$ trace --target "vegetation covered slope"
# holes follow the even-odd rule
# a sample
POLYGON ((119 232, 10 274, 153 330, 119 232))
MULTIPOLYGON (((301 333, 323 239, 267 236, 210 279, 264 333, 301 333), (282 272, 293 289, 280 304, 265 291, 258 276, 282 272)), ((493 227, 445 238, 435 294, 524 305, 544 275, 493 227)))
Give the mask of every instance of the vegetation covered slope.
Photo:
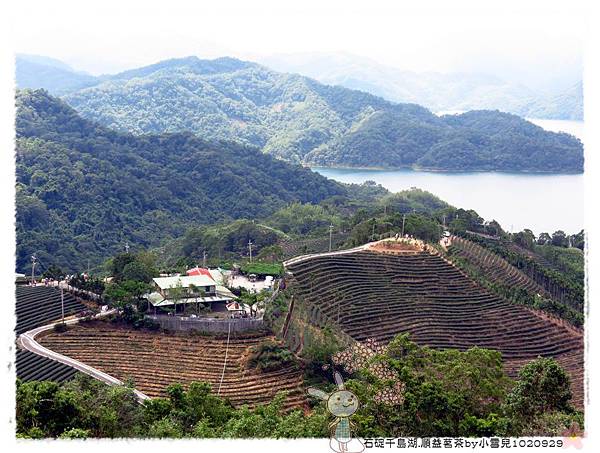
POLYGON ((494 111, 479 111, 456 117, 439 117, 417 104, 395 104, 367 93, 322 84, 300 75, 278 73, 259 65, 230 58, 207 60, 190 57, 165 61, 112 76, 95 86, 69 93, 64 99, 84 116, 111 128, 136 134, 190 131, 208 140, 233 140, 258 146, 265 152, 289 161, 315 165, 367 167, 417 167, 444 170, 479 170, 581 172, 583 168, 582 144, 572 136, 548 132, 518 117, 494 111))
POLYGON ((292 202, 318 202, 331 196, 346 194, 344 187, 304 168, 277 160, 251 147, 228 143, 210 144, 189 133, 137 137, 112 131, 80 118, 74 110, 42 90, 26 90, 17 93, 17 148, 16 153, 17 195, 17 269, 23 269, 32 253, 38 253, 41 263, 58 265, 66 270, 83 269, 89 258, 94 264, 122 249, 126 241, 145 246, 156 245, 165 237, 181 235, 190 225, 211 223, 243 217, 251 218, 265 216, 292 202))

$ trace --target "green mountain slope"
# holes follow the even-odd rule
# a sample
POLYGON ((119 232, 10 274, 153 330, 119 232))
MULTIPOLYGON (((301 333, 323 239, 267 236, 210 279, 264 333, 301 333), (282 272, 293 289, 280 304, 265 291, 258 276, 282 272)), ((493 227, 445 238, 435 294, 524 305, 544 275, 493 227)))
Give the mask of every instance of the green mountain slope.
POLYGON ((17 92, 17 149, 16 153, 17 195, 17 269, 24 269, 32 253, 36 253, 42 263, 59 265, 70 270, 85 268, 88 257, 94 265, 122 248, 126 242, 147 246, 157 245, 163 238, 182 235, 190 226, 245 217, 250 218, 263 217, 292 202, 318 202, 331 196, 347 194, 346 188, 303 167, 282 162, 262 153, 258 149, 233 143, 210 144, 189 133, 154 135, 138 137, 109 130, 83 119, 71 108, 42 90, 17 92))
POLYGON ((376 112, 362 124, 360 128, 347 134, 327 147, 311 152, 306 159, 318 165, 327 166, 345 166, 348 161, 359 167, 410 167, 422 169, 457 171, 471 170, 506 171, 519 172, 530 170, 541 172, 577 172, 582 170, 583 160, 579 140, 567 134, 550 133, 514 115, 495 111, 473 111, 458 115, 447 115, 440 118, 441 124, 433 123, 413 124, 409 127, 397 127, 397 124, 405 121, 400 114, 388 112, 376 112))
POLYGON ((300 75, 277 73, 257 64, 229 58, 206 60, 189 57, 167 61, 115 75, 95 86, 70 93, 63 98, 85 117, 115 130, 137 134, 190 131, 209 141, 231 140, 260 147, 264 152, 289 161, 313 165, 328 165, 393 168, 407 166, 446 170, 477 170, 579 172, 583 170, 583 146, 573 137, 547 132, 513 116, 492 112, 477 112, 478 119, 467 126, 446 117, 439 117, 416 104, 395 104, 364 92, 326 85, 300 75), (493 137, 486 137, 486 121, 505 124, 493 137))

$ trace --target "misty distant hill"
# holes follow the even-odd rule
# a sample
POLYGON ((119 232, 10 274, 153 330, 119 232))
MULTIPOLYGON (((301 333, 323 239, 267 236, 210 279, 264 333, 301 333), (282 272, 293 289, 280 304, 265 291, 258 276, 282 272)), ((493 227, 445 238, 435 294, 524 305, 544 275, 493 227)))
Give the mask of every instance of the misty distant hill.
POLYGON ((43 88, 56 95, 60 95, 75 90, 97 84, 100 78, 81 72, 75 70, 66 64, 58 60, 47 57, 34 55, 18 54, 16 57, 16 79, 17 87, 21 89, 28 88, 34 89, 43 88))
POLYGON ((548 96, 542 96, 533 100, 522 107, 518 112, 521 116, 532 118, 560 119, 573 120, 583 120, 583 83, 580 81, 568 89, 556 95, 548 96))
POLYGON ((485 109, 502 111, 535 118, 578 120, 583 120, 583 95, 580 82, 570 90, 549 94, 536 91, 522 84, 509 83, 490 74, 462 73, 411 72, 380 64, 370 59, 342 53, 332 54, 323 54, 315 53, 278 55, 262 58, 261 62, 277 71, 297 73, 314 78, 324 83, 338 85, 353 89, 363 90, 396 102, 410 102, 422 105, 436 112, 443 111, 461 111, 485 109))

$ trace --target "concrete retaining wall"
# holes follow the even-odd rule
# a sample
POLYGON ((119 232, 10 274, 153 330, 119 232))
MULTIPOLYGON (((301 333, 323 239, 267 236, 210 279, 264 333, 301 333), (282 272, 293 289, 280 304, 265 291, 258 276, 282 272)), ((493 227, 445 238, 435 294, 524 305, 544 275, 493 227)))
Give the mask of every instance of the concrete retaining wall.
POLYGON ((241 332, 257 330, 264 328, 264 324, 262 319, 248 318, 222 319, 203 319, 174 316, 156 315, 147 315, 146 317, 160 324, 162 328, 174 331, 196 331, 210 333, 227 333, 230 325, 231 332, 241 332))

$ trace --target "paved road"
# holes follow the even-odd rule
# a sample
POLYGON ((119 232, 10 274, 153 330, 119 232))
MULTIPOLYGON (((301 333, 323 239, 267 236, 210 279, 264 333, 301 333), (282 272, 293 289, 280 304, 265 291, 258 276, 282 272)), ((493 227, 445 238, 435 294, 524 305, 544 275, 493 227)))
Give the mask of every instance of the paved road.
MULTIPOLYGON (((22 334, 18 337, 17 342, 21 347, 38 355, 43 356, 70 366, 103 382, 110 385, 124 385, 123 382, 97 369, 76 360, 53 351, 39 344, 35 339, 36 336, 43 332, 54 329, 54 325, 59 324, 58 322, 50 324, 33 329, 22 334)), ((150 398, 141 392, 134 389, 134 392, 140 403, 150 398)), ((106 316, 115 312, 114 309, 96 315, 98 318, 106 316)), ((74 324, 78 322, 80 318, 73 318, 64 322, 67 324, 74 324)))
POLYGON ((349 249, 330 252, 326 252, 320 253, 303 255, 287 260, 283 262, 284 268, 292 264, 296 264, 304 261, 318 257, 334 256, 339 255, 347 254, 365 250, 374 243, 369 243, 353 248, 349 249))

